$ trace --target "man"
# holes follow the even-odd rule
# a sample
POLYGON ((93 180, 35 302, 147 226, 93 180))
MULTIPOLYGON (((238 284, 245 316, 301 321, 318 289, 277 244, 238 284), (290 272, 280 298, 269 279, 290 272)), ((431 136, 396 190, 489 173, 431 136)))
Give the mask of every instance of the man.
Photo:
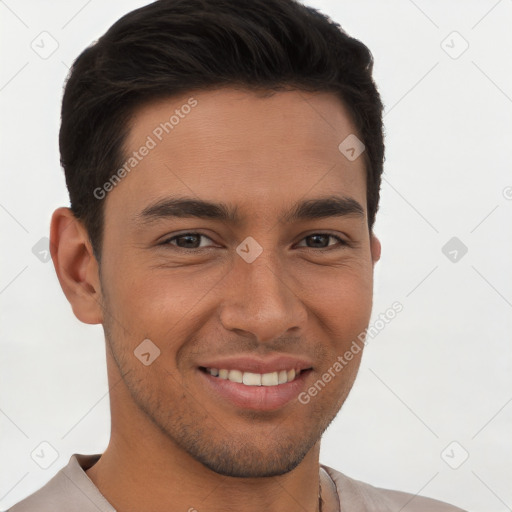
POLYGON ((460 509, 431 499, 372 487, 319 463, 320 438, 343 404, 354 382, 362 355, 360 341, 371 315, 374 265, 380 258, 380 242, 373 233, 384 155, 381 100, 372 78, 372 56, 368 49, 324 16, 291 0, 160 0, 124 16, 75 61, 63 97, 60 149, 72 206, 55 210, 51 225, 52 257, 60 283, 79 321, 104 326, 112 421, 111 441, 102 455, 73 454, 68 465, 41 489, 13 507, 12 511, 252 511, 455 511, 460 509), (353 357, 341 364, 338 356, 350 351, 353 357))

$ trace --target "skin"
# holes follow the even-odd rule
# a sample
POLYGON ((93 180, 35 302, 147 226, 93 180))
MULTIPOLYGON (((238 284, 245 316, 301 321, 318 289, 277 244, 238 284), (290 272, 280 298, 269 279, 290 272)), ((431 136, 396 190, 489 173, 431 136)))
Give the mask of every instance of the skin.
MULTIPOLYGON (((179 510, 218 511, 293 511, 318 510, 319 452, 321 435, 343 405, 356 377, 362 351, 306 405, 295 399, 273 412, 244 410, 207 392, 198 372, 199 361, 217 356, 285 354, 308 357, 314 369, 307 375, 304 390, 318 380, 369 324, 372 304, 373 269, 380 256, 380 241, 368 231, 364 159, 349 160, 337 149, 341 141, 356 131, 343 104, 333 94, 284 91, 269 95, 229 88, 199 92, 147 104, 136 111, 125 146, 128 155, 139 148, 156 127, 193 95, 198 104, 106 197, 101 272, 93 253, 86 231, 67 207, 55 210, 51 226, 52 258, 62 287, 79 321, 104 325, 111 406, 111 440, 101 459, 86 473, 119 512, 179 510), (134 217, 153 201, 178 194, 237 206, 245 222, 233 225, 210 219, 170 218, 139 226, 134 217), (335 194, 356 199, 364 209, 364 216, 341 216, 290 223, 280 220, 296 201, 335 194), (250 265, 235 252, 238 245, 250 235, 264 250, 250 265), (160 348, 160 356, 147 367, 132 352, 146 338, 160 348), (210 247, 200 253, 179 239, 163 245, 172 235, 195 232, 206 235, 195 244, 210 247), (340 247, 336 239, 325 237, 315 244, 308 236, 327 232, 351 243, 340 247)), ((323 484, 326 501, 336 499, 323 484)))

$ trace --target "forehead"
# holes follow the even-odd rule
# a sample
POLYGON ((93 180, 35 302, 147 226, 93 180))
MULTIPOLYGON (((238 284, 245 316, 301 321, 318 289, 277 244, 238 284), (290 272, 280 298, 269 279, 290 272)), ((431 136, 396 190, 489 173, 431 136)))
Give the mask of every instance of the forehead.
POLYGON ((170 196, 184 196, 236 205, 240 213, 251 210, 251 215, 274 215, 285 206, 310 197, 335 194, 351 197, 366 207, 366 182, 363 156, 351 162, 338 148, 341 142, 356 132, 347 109, 334 94, 297 91, 276 92, 271 95, 232 89, 193 92, 177 97, 163 99, 147 104, 135 111, 124 146, 128 173, 109 193, 107 208, 132 217, 152 203, 170 196))

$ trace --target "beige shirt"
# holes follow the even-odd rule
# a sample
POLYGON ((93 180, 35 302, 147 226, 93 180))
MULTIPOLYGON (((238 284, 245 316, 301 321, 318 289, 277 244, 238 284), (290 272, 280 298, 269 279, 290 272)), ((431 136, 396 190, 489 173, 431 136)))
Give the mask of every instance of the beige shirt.
MULTIPOLYGON (((89 468, 98 460, 101 454, 88 455, 74 454, 70 457, 69 463, 56 474, 47 484, 12 507, 6 512, 116 512, 85 472, 89 468)), ((335 485, 339 500, 340 512, 465 512, 460 509, 451 505, 435 500, 397 491, 381 489, 350 478, 335 470, 324 465, 320 465, 320 471, 326 472, 331 478, 335 485)), ((324 505, 324 512, 336 512, 331 506, 328 510, 324 505)))

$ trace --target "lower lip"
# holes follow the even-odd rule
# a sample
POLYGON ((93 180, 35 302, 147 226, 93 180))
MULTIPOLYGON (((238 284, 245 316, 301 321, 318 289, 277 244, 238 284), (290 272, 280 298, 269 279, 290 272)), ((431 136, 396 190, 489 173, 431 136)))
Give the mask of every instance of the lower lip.
POLYGON ((198 370, 206 384, 213 393, 237 407, 251 410, 270 411, 278 409, 296 399, 305 386, 305 380, 311 370, 303 370, 292 382, 276 385, 278 386, 249 386, 213 376, 207 372, 198 370))

